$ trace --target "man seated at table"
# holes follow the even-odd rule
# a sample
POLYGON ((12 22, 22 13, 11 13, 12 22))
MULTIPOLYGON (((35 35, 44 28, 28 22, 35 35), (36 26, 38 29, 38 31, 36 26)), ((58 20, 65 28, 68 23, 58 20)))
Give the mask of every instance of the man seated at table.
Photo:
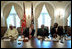
POLYGON ((7 28, 6 34, 5 32, 4 37, 11 37, 13 39, 17 39, 18 35, 18 31, 15 29, 17 28, 15 28, 11 25, 10 25, 8 30, 7 28))
POLYGON ((34 37, 35 30, 34 29, 34 25, 32 23, 29 28, 28 26, 23 33, 24 37, 28 37, 29 38, 34 37))
POLYGON ((63 30, 63 26, 59 26, 58 29, 58 34, 60 37, 64 35, 63 30))
POLYGON ((44 37, 48 37, 49 35, 49 28, 45 26, 44 27, 44 37))
POLYGON ((40 29, 38 29, 37 34, 37 36, 39 36, 46 37, 44 36, 48 37, 49 35, 47 27, 45 30, 44 25, 43 26, 42 24, 40 29))
POLYGON ((51 35, 54 39, 55 38, 57 37, 58 25, 59 24, 55 23, 53 28, 51 30, 51 35))
POLYGON ((59 26, 58 28, 58 23, 55 23, 53 28, 51 30, 51 35, 53 38, 57 38, 58 36, 62 36, 63 34, 63 28, 59 26))

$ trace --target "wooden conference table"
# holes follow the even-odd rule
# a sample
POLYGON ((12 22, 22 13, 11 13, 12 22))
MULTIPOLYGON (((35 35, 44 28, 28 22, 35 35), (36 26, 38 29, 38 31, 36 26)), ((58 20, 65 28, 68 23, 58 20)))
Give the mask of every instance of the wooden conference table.
POLYGON ((47 41, 42 40, 38 40, 38 38, 34 37, 36 38, 33 38, 29 40, 27 41, 29 42, 18 41, 18 39, 14 41, 10 42, 12 41, 3 41, 1 38, 1 48, 71 48, 71 40, 65 40, 64 43, 59 42, 47 41), (20 43, 22 44, 19 44, 20 43))

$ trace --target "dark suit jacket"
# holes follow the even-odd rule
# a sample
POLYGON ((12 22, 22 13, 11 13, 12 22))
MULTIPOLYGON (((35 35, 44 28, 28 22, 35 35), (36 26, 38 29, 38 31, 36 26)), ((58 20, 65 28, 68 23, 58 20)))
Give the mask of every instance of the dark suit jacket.
MULTIPOLYGON (((24 32, 23 31, 23 35, 26 37, 29 37, 29 28, 26 28, 24 32)), ((33 29, 31 34, 33 38, 35 31, 34 29, 33 29)))
POLYGON ((60 36, 64 34, 63 29, 62 25, 61 27, 60 25, 58 28, 58 35, 60 36))
POLYGON ((59 36, 63 35, 63 28, 62 27, 58 27, 57 31, 56 33, 56 28, 53 27, 51 30, 51 32, 52 38, 54 34, 58 34, 59 36))
POLYGON ((37 31, 37 36, 48 36, 49 34, 47 29, 44 29, 44 32, 40 27, 37 31))

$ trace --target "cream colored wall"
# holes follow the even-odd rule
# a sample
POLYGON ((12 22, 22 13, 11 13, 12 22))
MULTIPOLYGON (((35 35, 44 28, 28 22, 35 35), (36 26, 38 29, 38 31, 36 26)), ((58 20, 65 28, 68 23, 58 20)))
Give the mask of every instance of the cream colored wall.
MULTIPOLYGON (((35 20, 35 27, 37 27, 37 25, 36 25, 37 23, 36 22, 37 22, 37 18, 38 17, 37 14, 40 11, 36 9, 39 9, 42 4, 42 2, 44 2, 46 4, 47 8, 49 10, 48 12, 49 12, 50 15, 51 15, 52 18, 52 22, 51 22, 53 27, 54 22, 55 22, 55 20, 56 20, 56 21, 59 25, 63 25, 63 21, 66 21, 64 22, 65 24, 64 25, 67 25, 67 23, 66 22, 68 21, 66 19, 68 17, 69 13, 71 13, 71 2, 70 1, 65 1, 61 3, 61 2, 57 2, 57 1, 30 1, 29 3, 28 1, 11 1, 9 2, 9 1, 1 1, 1 12, 3 14, 3 16, 1 16, 2 17, 4 16, 6 20, 6 17, 4 16, 4 11, 3 10, 8 9, 8 7, 6 7, 6 4, 9 3, 9 6, 11 4, 11 5, 15 3, 15 5, 18 9, 17 9, 19 11, 20 19, 22 19, 23 18, 23 11, 25 11, 23 10, 23 2, 25 3, 25 9, 27 9, 27 8, 31 8, 31 2, 33 2, 33 5, 34 7, 33 8, 34 10, 33 11, 34 11, 34 20, 35 20), (65 15, 65 18, 64 18, 65 20, 59 18, 58 16, 57 18, 54 16, 54 13, 57 8, 63 8, 63 9, 67 9, 67 10, 65 10, 66 12, 65 13, 66 15, 65 15), (6 8, 4 9, 4 7, 6 8), (10 3, 10 2, 12 2, 10 3), (49 4, 51 4, 49 5, 49 4), (53 7, 51 8, 51 7, 53 7), (18 4, 18 5, 17 4, 18 4), (54 10, 54 11, 53 11, 54 10), (55 19, 56 18, 56 19, 55 19)), ((26 21, 27 21, 27 27, 29 27, 31 21, 30 20, 31 19, 31 15, 26 16, 26 21), (30 17, 30 18, 29 18, 30 17)), ((1 26, 3 26, 3 21, 2 21, 3 19, 1 19, 1 26)), ((6 23, 5 23, 5 26, 6 26, 6 23)), ((6 12, 5 12, 6 13, 6 12)))

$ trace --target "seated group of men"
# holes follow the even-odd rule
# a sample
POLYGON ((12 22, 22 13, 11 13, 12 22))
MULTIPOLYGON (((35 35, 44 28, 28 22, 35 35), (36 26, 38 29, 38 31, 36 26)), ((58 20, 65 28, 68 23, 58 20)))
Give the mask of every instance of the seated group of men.
MULTIPOLYGON (((51 37, 56 38, 59 36, 61 36, 59 37, 63 36, 63 27, 57 25, 59 24, 55 23, 53 27, 51 29, 50 34, 51 32, 51 37)), ((38 31, 37 36, 48 37, 49 36, 49 32, 48 28, 46 29, 45 29, 43 24, 39 30, 38 28, 38 31)))
MULTIPOLYGON (((5 37, 9 37, 13 39, 17 39, 19 35, 19 34, 16 28, 11 25, 10 24, 9 28, 4 35, 3 38, 5 37)), ((35 32, 34 27, 34 25, 32 23, 29 28, 25 28, 22 35, 24 35, 24 37, 28 37, 29 38, 33 37, 35 32)))
MULTIPOLYGON (((58 34, 59 36, 63 35, 63 28, 62 27, 58 27, 58 25, 59 24, 55 23, 53 28, 51 29, 51 33, 52 37, 56 38, 58 34)), ((4 37, 14 37, 12 38, 17 39, 18 35, 19 35, 17 30, 15 29, 17 28, 15 28, 11 25, 4 35, 4 37)), ((34 27, 34 25, 32 23, 29 28, 25 28, 25 30, 23 32, 24 37, 28 37, 29 38, 34 37, 35 32, 34 27)), ((37 34, 37 36, 39 36, 46 37, 44 36, 48 37, 49 36, 49 32, 48 28, 44 28, 44 24, 43 26, 42 24, 40 29, 38 29, 37 34)))

